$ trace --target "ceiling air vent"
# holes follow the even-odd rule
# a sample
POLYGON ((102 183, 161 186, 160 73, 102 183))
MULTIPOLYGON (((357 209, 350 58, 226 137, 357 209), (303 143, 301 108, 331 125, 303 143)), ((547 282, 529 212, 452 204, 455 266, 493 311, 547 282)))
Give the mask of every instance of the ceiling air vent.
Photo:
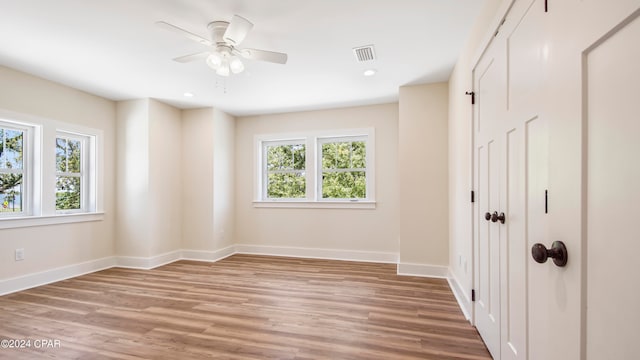
POLYGON ((368 46, 364 46, 353 48, 353 50, 358 62, 362 62, 371 61, 376 59, 375 55, 374 46, 372 45, 366 45, 368 46))

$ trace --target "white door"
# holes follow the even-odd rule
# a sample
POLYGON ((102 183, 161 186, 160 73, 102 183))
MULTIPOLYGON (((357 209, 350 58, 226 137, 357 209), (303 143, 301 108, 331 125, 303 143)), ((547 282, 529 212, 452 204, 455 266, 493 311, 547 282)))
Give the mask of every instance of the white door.
POLYGON ((586 232, 584 242, 586 276, 586 359, 636 359, 640 357, 640 311, 638 307, 640 295, 640 281, 637 277, 640 249, 640 130, 640 110, 638 106, 640 78, 640 17, 636 16, 603 39, 586 53, 586 70, 587 109, 586 124, 587 135, 586 144, 586 232))
POLYGON ((636 17, 605 38, 587 53, 586 62, 587 114, 586 121, 587 131, 586 164, 587 168, 586 211, 585 257, 587 306, 586 319, 586 349, 587 359, 631 359, 640 357, 640 310, 637 305, 640 294, 640 282, 634 274, 638 272, 637 265, 640 252, 640 211, 638 207, 640 200, 640 115, 638 100, 640 93, 640 17, 636 17))
POLYGON ((550 246, 553 241, 560 240, 566 244, 570 256, 566 267, 558 268, 550 261, 544 264, 531 263, 531 276, 529 285, 530 303, 536 306, 530 313, 530 359, 637 359, 640 353, 639 336, 640 310, 637 305, 640 292, 635 256, 640 250, 640 232, 637 227, 640 217, 638 208, 640 176, 638 156, 640 149, 638 138, 640 117, 637 104, 640 97, 640 34, 638 24, 640 0, 597 1, 552 1, 549 12, 547 44, 550 50, 544 76, 542 106, 548 119, 549 159, 548 189, 549 193, 548 235, 546 239, 529 239, 550 246))
POLYGON ((527 359, 527 342, 528 306, 527 302, 528 230, 542 231, 545 218, 544 208, 547 164, 546 143, 546 120, 532 99, 540 95, 542 66, 544 59, 544 44, 540 30, 544 13, 544 0, 523 0, 514 4, 491 44, 474 69, 474 90, 477 96, 474 116, 475 186, 478 192, 478 200, 475 214, 476 282, 475 323, 493 357, 497 359, 527 359), (504 219, 485 221, 486 212, 504 215, 504 219), (541 213, 531 209, 543 209, 541 213))
POLYGON ((474 71, 474 85, 475 97, 483 100, 474 107, 475 113, 474 119, 475 141, 474 149, 475 177, 474 181, 477 192, 477 197, 474 217, 475 275, 475 324, 490 352, 495 358, 499 357, 500 349, 500 230, 500 222, 491 222, 492 213, 500 211, 500 164, 503 148, 498 131, 500 122, 504 115, 506 97, 502 86, 504 75, 502 62, 504 58, 497 47, 491 47, 474 71))
MULTIPOLYGON (((640 352, 640 309, 637 305, 640 294, 640 283, 637 279, 636 258, 640 251, 640 134, 640 0, 594 1, 516 0, 507 15, 504 25, 474 69, 474 89, 478 90, 480 71, 489 54, 503 54, 498 48, 504 48, 503 66, 495 72, 504 74, 503 86, 494 90, 505 93, 506 104, 492 137, 499 146, 499 212, 506 212, 505 224, 499 227, 499 326, 497 330, 485 325, 488 312, 477 302, 474 308, 476 325, 495 359, 638 359, 640 352), (558 267, 550 260, 540 265, 532 259, 530 249, 535 242, 549 246, 556 240, 564 241, 570 257, 565 267, 558 267)), ((481 149, 484 140, 476 130, 474 179, 480 202, 476 206, 474 245, 476 249, 475 284, 478 295, 495 281, 495 274, 482 269, 488 252, 483 250, 483 233, 490 233, 492 225, 481 222, 482 211, 490 206, 491 193, 482 186, 484 161, 481 149), (483 281, 484 273, 494 277, 483 281)), ((476 117, 482 120, 484 106, 491 98, 478 91, 476 117)))

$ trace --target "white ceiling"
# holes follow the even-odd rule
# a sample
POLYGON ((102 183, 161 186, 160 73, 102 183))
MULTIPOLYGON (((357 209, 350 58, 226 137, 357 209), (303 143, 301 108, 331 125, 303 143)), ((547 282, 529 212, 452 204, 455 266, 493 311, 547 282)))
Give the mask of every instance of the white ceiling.
POLYGON ((114 100, 154 98, 181 108, 215 107, 237 116, 390 102, 397 101, 398 86, 447 80, 484 0, 0 0, 0 64, 114 100), (245 60, 246 72, 226 78, 219 77, 202 61, 183 64, 170 60, 179 56, 207 50, 205 46, 156 26, 155 21, 163 20, 210 39, 206 25, 213 20, 230 20, 235 13, 256 24, 239 48, 255 48, 289 53, 288 64, 282 65, 245 60), (377 60, 367 63, 357 63, 352 47, 375 44, 377 60), (363 77, 363 70, 373 67, 379 71, 374 77, 363 77), (195 93, 193 98, 183 97, 185 92, 195 93))

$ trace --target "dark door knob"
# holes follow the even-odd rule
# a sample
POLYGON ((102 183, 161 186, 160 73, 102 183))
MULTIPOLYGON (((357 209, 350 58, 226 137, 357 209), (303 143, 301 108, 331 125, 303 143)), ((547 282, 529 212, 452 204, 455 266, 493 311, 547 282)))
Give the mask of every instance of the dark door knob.
POLYGON ((547 249, 544 244, 537 243, 533 245, 531 250, 534 260, 539 263, 545 263, 548 258, 552 258, 555 265, 560 267, 564 267, 567 263, 568 258, 568 254, 567 249, 565 245, 562 241, 554 241, 552 245, 551 249, 547 249))
POLYGON ((489 221, 489 219, 490 221, 492 217, 491 213, 487 212, 485 214, 485 220, 489 221))
POLYGON ((502 211, 498 216, 498 214, 496 210, 491 216, 491 221, 495 223, 495 222, 500 221, 503 225, 505 222, 505 215, 502 211))

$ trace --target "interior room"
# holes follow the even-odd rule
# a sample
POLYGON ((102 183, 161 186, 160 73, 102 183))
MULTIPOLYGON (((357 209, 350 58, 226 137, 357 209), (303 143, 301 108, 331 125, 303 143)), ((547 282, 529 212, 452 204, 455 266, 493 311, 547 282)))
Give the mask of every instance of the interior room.
POLYGON ((261 0, 0 1, 0 358, 228 359, 633 359, 640 350, 636 340, 640 313, 634 303, 640 291, 632 266, 639 247, 637 230, 640 171, 636 100, 640 94, 640 1, 478 0, 317 1, 261 0))

